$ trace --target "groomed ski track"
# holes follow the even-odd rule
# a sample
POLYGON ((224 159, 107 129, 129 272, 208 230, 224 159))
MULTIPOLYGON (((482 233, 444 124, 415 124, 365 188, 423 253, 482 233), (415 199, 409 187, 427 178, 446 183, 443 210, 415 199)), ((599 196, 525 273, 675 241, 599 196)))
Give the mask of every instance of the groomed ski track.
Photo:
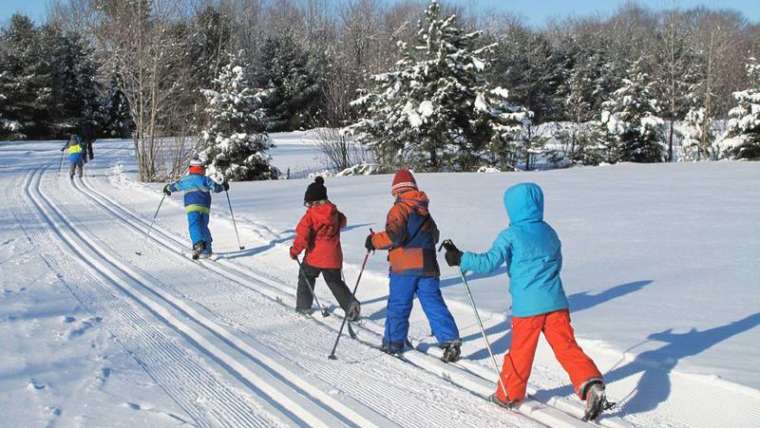
POLYGON ((448 381, 465 386, 467 381, 456 381, 433 363, 434 359, 421 354, 409 356, 416 367, 380 353, 360 343, 346 339, 341 346, 341 361, 331 362, 326 359, 326 345, 332 342, 337 325, 336 316, 314 323, 297 317, 278 301, 290 295, 273 282, 221 259, 217 268, 211 262, 193 263, 183 255, 178 242, 160 228, 152 239, 162 245, 160 249, 151 248, 144 257, 156 257, 164 263, 171 257, 182 267, 183 275, 207 278, 217 276, 215 294, 240 301, 239 313, 214 312, 212 296, 189 296, 180 291, 182 284, 171 285, 136 266, 124 252, 116 254, 91 228, 95 227, 78 219, 96 207, 119 222, 101 222, 110 229, 101 231, 110 239, 120 236, 114 229, 126 229, 136 245, 144 245, 145 222, 88 186, 87 182, 69 184, 68 178, 56 180, 53 188, 45 167, 30 172, 25 178, 24 193, 36 210, 36 215, 49 225, 63 253, 69 255, 107 290, 84 290, 81 299, 93 306, 93 312, 116 318, 110 325, 121 325, 115 336, 135 327, 139 337, 131 350, 149 373, 199 426, 533 426, 543 419, 543 424, 554 426, 586 426, 576 419, 550 408, 535 408, 531 419, 495 408, 471 393, 483 394, 491 386, 469 374, 473 385, 482 384, 481 390, 464 390, 448 381), (282 334, 255 330, 256 320, 284 321, 282 334), (313 362, 292 361, 287 355, 302 356, 311 341, 313 362), (66 196, 67 204, 58 204, 52 194, 66 196), (296 340, 286 337, 293 329, 301 333, 296 340), (77 197, 86 198, 87 204, 69 203, 77 197), (178 333, 182 340, 170 336, 171 331, 178 333), (163 331, 152 325, 159 321, 163 331), (116 314, 112 306, 122 306, 116 314))
MULTIPOLYGON (((441 363, 438 359, 440 355, 437 349, 420 346, 418 350, 406 353, 404 357, 418 368, 452 383, 483 399, 493 392, 495 376, 488 368, 464 360, 454 365, 441 363)), ((230 281, 230 283, 265 296, 283 305, 286 311, 291 309, 289 304, 282 302, 292 302, 296 291, 293 286, 268 276, 249 267, 244 267, 230 260, 221 258, 216 261, 201 261, 196 263, 230 281)), ((560 401, 547 403, 541 403, 534 400, 526 400, 515 412, 548 426, 559 427, 577 427, 590 425, 579 420, 583 413, 582 406, 560 401)), ((97 191, 86 178, 82 181, 75 181, 75 187, 89 198, 101 208, 107 211, 117 220, 132 227, 146 243, 145 234, 150 222, 140 217, 109 197, 97 191)), ((184 239, 169 232, 155 224, 147 246, 158 245, 186 260, 186 243, 184 239)), ((358 326, 359 342, 369 345, 378 344, 382 336, 382 326, 367 320, 358 326)), ((321 318, 316 312, 313 320, 336 333, 341 320, 336 317, 321 318)), ((631 426, 618 417, 605 417, 597 423, 602 426, 615 427, 631 426)), ((320 352, 326 356, 332 337, 323 343, 320 352)), ((339 355, 347 353, 343 350, 339 350, 339 355)), ((529 393, 535 392, 535 388, 530 388, 529 393)), ((350 340, 346 335, 344 342, 350 340)), ((266 229, 263 233, 272 233, 266 229)))

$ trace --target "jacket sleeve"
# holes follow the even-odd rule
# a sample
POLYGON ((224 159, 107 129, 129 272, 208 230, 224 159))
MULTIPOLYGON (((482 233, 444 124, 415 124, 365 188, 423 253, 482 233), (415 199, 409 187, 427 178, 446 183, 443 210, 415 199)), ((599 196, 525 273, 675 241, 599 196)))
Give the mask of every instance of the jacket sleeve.
POLYGON ((303 250, 307 249, 312 239, 312 232, 313 234, 311 219, 307 212, 301 219, 296 227, 295 233, 295 237, 293 245, 296 254, 300 254, 303 250))
POLYGON ((505 262, 509 263, 511 256, 509 237, 508 231, 503 231, 498 235, 491 248, 488 252, 482 253, 465 252, 462 257, 460 267, 463 272, 468 271, 479 273, 487 273, 495 271, 505 262))
POLYGON ((377 249, 391 249, 399 246, 407 239, 407 230, 408 212, 402 208, 401 204, 395 204, 388 213, 385 231, 379 232, 374 234, 372 240, 373 246, 377 249))
POLYGON ((168 184, 168 189, 172 192, 178 192, 176 191, 182 190, 181 187, 182 180, 181 179, 179 180, 168 184))
POLYGON ((209 189, 215 193, 219 193, 223 191, 224 187, 223 186, 212 179, 208 177, 206 177, 206 184, 209 189))

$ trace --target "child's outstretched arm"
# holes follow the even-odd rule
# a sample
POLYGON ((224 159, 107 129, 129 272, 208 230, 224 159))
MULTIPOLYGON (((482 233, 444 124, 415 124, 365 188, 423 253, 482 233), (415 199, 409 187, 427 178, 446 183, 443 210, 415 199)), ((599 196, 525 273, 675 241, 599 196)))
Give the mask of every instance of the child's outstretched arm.
POLYGON ((487 273, 495 271, 504 263, 509 261, 511 255, 510 250, 510 245, 508 231, 503 231, 498 235, 491 248, 488 252, 482 253, 464 252, 461 259, 460 269, 464 272, 469 271, 477 273, 487 273))

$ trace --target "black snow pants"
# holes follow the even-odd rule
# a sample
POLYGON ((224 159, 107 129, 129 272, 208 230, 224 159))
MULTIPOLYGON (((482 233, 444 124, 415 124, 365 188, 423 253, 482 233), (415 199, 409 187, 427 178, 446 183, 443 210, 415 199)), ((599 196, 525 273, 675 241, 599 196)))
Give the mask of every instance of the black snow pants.
POLYGON ((342 279, 341 269, 324 269, 318 268, 302 263, 299 273, 296 308, 298 310, 306 310, 312 307, 313 298, 312 293, 309 289, 314 290, 316 278, 321 274, 333 294, 344 311, 348 311, 352 303, 357 301, 352 296, 348 287, 342 279))

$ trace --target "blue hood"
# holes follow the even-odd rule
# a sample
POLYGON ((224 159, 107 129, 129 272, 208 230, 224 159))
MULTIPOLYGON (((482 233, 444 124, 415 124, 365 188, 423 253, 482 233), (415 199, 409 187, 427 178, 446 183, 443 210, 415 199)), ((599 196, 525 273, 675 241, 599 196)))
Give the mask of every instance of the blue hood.
POLYGON ((536 183, 520 183, 508 188, 504 195, 504 204, 510 220, 510 224, 514 225, 523 223, 538 222, 543 221, 544 196, 541 189, 536 183))

